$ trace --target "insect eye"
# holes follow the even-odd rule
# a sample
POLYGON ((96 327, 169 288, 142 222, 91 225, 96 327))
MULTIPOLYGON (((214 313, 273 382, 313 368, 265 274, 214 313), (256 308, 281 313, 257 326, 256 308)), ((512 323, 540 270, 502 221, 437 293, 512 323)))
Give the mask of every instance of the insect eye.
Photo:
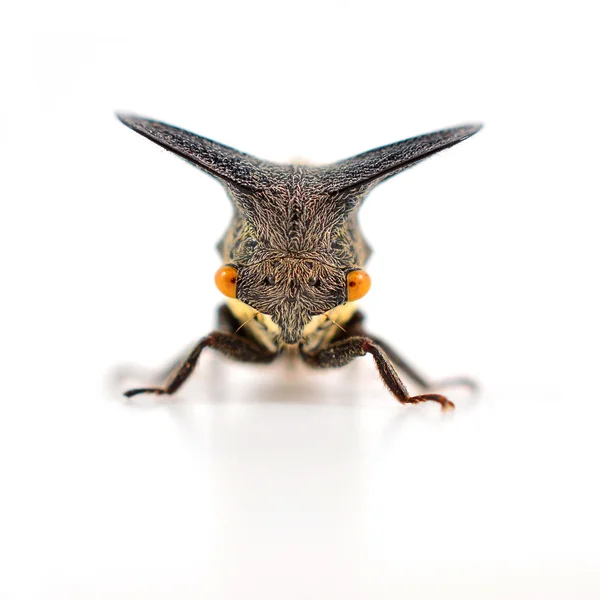
POLYGON ((218 269, 215 275, 215 282, 216 286, 221 293, 226 296, 232 298, 236 298, 237 274, 237 270, 235 267, 228 265, 224 265, 218 269))
POLYGON ((355 270, 347 274, 347 297, 348 301, 355 301, 365 296, 368 292, 371 286, 371 280, 369 275, 364 270, 355 270))

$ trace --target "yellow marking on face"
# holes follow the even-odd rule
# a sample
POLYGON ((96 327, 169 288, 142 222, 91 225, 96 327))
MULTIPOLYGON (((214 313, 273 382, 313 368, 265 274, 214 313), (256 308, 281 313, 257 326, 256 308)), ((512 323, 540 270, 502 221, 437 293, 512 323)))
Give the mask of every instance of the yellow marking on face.
POLYGON ((327 312, 327 316, 324 314, 313 317, 303 330, 303 336, 305 340, 305 348, 308 352, 317 350, 326 347, 329 342, 351 318, 358 308, 357 302, 348 302, 327 312))
MULTIPOLYGON (((326 346, 327 342, 332 339, 339 330, 338 325, 343 328, 344 324, 348 322, 356 311, 358 307, 356 302, 348 302, 329 311, 325 314, 313 317, 305 327, 303 331, 304 344, 307 351, 314 351, 326 346)), ((232 313, 240 323, 246 323, 243 329, 249 329, 255 339, 272 351, 277 351, 280 346, 277 341, 281 329, 272 321, 271 317, 257 311, 250 306, 236 299, 229 299, 228 305, 232 313)))
POLYGON ((240 323, 246 323, 243 328, 250 330, 254 338, 272 352, 276 352, 278 348, 276 341, 281 329, 275 324, 269 316, 259 313, 250 306, 237 299, 231 299, 227 301, 228 306, 233 314, 240 323))

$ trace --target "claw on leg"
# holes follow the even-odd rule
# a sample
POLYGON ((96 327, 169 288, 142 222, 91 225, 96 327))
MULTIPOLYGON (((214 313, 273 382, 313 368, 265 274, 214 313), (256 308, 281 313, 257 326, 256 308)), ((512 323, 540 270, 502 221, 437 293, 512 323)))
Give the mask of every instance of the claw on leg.
POLYGON ((455 406, 454 403, 444 396, 439 394, 424 394, 422 395, 413 396, 408 399, 408 402, 413 403, 417 403, 427 401, 432 401, 437 402, 440 404, 443 411, 449 411, 454 410, 455 406))
POLYGON ((165 390, 160 388, 138 388, 132 389, 127 391, 122 394, 129 398, 139 394, 151 394, 160 395, 169 393, 165 390))

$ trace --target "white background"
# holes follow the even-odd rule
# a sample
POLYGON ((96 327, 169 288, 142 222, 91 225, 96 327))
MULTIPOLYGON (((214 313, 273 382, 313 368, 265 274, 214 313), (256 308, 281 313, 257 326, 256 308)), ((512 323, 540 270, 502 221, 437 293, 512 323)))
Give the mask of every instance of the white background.
POLYGON ((592 2, 338 2, 127 3, 32 2, 2 9, 0 125, 2 290, 0 456, 0 595, 1 599, 196 598, 598 598, 600 591, 598 304, 598 41, 592 2), (480 396, 449 390, 458 410, 446 416, 435 406, 403 407, 384 390, 368 357, 340 371, 316 373, 283 365, 259 368, 230 363, 206 351, 192 380, 173 401, 125 403, 113 379, 124 363, 147 367, 137 384, 212 327, 220 297, 211 280, 220 261, 214 249, 232 210, 219 184, 116 122, 115 109, 158 118, 270 160, 328 162, 411 136, 471 120, 485 121, 484 131, 374 190, 361 212, 364 230, 375 251, 369 267, 374 287, 363 303, 371 328, 434 378, 468 373, 484 386, 480 396))

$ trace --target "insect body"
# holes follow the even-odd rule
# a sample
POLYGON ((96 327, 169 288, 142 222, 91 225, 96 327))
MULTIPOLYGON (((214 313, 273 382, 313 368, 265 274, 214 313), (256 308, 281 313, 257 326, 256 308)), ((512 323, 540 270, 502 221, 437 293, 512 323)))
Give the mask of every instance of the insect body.
POLYGON ((296 348, 300 357, 311 366, 324 368, 344 366, 357 357, 371 354, 385 384, 401 403, 416 403, 429 400, 438 402, 444 407, 454 407, 446 397, 433 392, 411 397, 396 371, 396 366, 428 391, 432 386, 388 346, 365 332, 355 303, 370 290, 370 279, 364 268, 371 251, 360 231, 357 212, 367 194, 379 183, 422 160, 471 136, 480 129, 480 125, 468 125, 440 131, 382 147, 326 166, 282 165, 264 161, 170 125, 130 115, 118 115, 125 125, 218 179, 226 189, 234 208, 233 219, 218 246, 224 264, 215 274, 215 284, 229 300, 219 309, 219 329, 200 340, 193 350, 173 370, 163 387, 133 389, 124 394, 129 397, 140 393, 171 394, 176 392, 192 372, 203 349, 207 346, 241 362, 268 363, 290 348, 296 348))

